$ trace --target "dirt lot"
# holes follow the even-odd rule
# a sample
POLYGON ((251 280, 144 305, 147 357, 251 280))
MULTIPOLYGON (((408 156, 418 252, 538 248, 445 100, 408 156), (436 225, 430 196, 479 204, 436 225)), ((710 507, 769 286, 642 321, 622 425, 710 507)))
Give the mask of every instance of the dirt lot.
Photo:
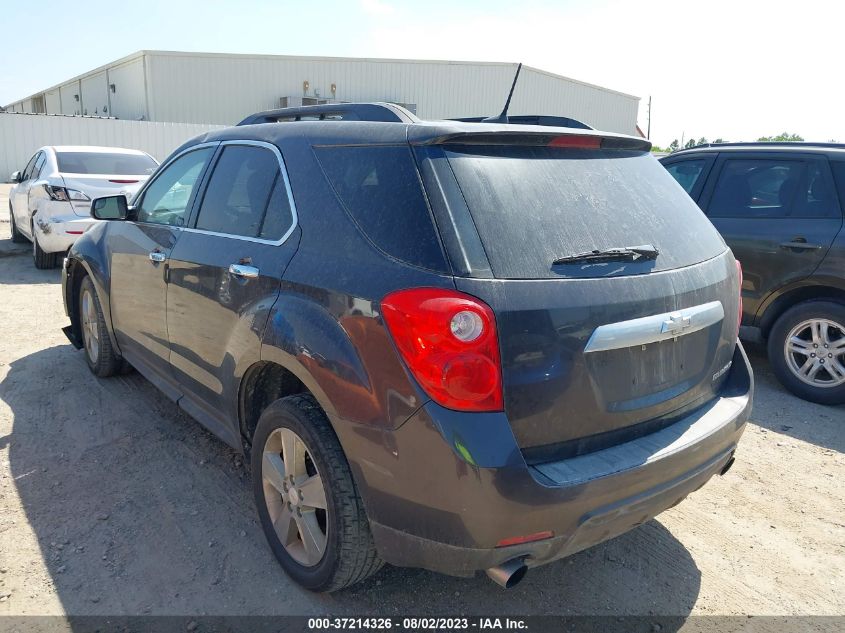
POLYGON ((0 437, 0 614, 390 614, 397 613, 436 614, 844 614, 845 606, 845 407, 822 407, 794 399, 777 384, 761 351, 751 350, 757 381, 755 410, 732 471, 651 522, 619 538, 558 563, 530 572, 523 583, 507 593, 484 578, 454 579, 423 571, 386 568, 365 584, 331 596, 312 595, 291 584, 271 557, 255 518, 241 457, 204 431, 137 374, 105 380, 95 379, 59 330, 67 323, 60 301, 59 271, 34 270, 28 248, 14 247, 8 238, 7 201, 0 196, 0 437))

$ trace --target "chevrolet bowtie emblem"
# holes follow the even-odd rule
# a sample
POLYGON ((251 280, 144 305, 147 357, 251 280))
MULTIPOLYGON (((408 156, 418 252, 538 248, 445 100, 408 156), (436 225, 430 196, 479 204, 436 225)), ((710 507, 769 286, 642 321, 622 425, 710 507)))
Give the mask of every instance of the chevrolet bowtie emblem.
POLYGON ((691 326, 691 317, 687 316, 683 316, 680 312, 669 314, 669 319, 663 322, 661 329, 661 333, 679 333, 691 326))

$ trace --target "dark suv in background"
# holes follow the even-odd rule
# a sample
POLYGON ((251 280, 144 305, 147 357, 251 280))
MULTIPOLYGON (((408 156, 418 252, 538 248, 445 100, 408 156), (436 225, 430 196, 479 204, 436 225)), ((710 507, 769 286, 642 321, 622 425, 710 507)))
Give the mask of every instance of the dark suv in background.
POLYGON ((101 221, 76 242, 64 265, 63 293, 71 324, 66 331, 96 375, 104 377, 133 366, 211 431, 250 457, 256 506, 271 549, 289 575, 309 589, 329 591, 363 580, 386 562, 465 576, 483 570, 505 587, 519 582, 529 566, 544 564, 619 534, 650 519, 729 468, 751 407, 751 370, 737 338, 741 275, 738 265, 715 229, 648 151, 644 140, 581 129, 449 121, 427 122, 388 104, 344 104, 260 113, 233 127, 188 141, 161 166, 128 207, 124 197, 99 198, 91 209, 101 221))
POLYGON ((842 229, 845 200, 845 145, 802 143, 739 143, 696 147, 663 157, 661 162, 709 217, 744 267, 742 337, 767 341, 770 361, 779 380, 798 397, 825 404, 845 404, 845 233, 842 229))

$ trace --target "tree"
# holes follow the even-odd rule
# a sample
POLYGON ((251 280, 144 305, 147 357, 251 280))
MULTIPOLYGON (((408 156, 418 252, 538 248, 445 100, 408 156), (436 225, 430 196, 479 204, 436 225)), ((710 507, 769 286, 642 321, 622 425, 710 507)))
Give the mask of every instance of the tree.
POLYGON ((703 145, 708 144, 708 139, 707 141, 706 137, 702 137, 698 140, 697 145, 703 145))
POLYGON ((680 145, 678 139, 675 139, 669 144, 668 149, 670 152, 674 152, 678 150, 680 145))
POLYGON ((697 141, 693 138, 689 139, 684 146, 684 148, 688 148, 687 149, 695 147, 697 145, 697 141))
POLYGON ((758 142, 799 142, 804 141, 804 138, 797 134, 791 134, 787 132, 784 132, 776 136, 766 136, 758 138, 758 142))
POLYGON ((720 144, 728 142, 729 141, 726 141, 720 137, 720 138, 715 139, 713 142, 713 144, 720 144))

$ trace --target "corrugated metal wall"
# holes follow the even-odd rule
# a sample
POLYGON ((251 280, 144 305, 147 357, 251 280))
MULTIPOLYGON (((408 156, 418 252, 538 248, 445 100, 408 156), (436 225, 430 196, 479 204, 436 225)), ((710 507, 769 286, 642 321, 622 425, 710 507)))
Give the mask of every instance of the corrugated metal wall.
MULTIPOLYGON (((308 80, 308 95, 347 101, 369 101, 380 100, 416 104, 418 117, 429 119, 494 115, 502 109, 516 66, 492 63, 378 60, 147 52, 150 120, 171 121, 205 121, 231 125, 252 112, 277 107, 281 96, 303 96, 303 82, 308 80), (336 85, 336 93, 331 92, 332 83, 336 85)), ((635 132, 638 98, 525 67, 512 101, 511 114, 547 114, 573 117, 599 129, 630 134, 635 132)))
POLYGON ((112 146, 143 150, 161 161, 174 149, 190 138, 221 126, 197 124, 135 121, 27 114, 0 113, 0 181, 8 181, 11 172, 22 169, 38 148, 49 145, 89 145, 112 146))

